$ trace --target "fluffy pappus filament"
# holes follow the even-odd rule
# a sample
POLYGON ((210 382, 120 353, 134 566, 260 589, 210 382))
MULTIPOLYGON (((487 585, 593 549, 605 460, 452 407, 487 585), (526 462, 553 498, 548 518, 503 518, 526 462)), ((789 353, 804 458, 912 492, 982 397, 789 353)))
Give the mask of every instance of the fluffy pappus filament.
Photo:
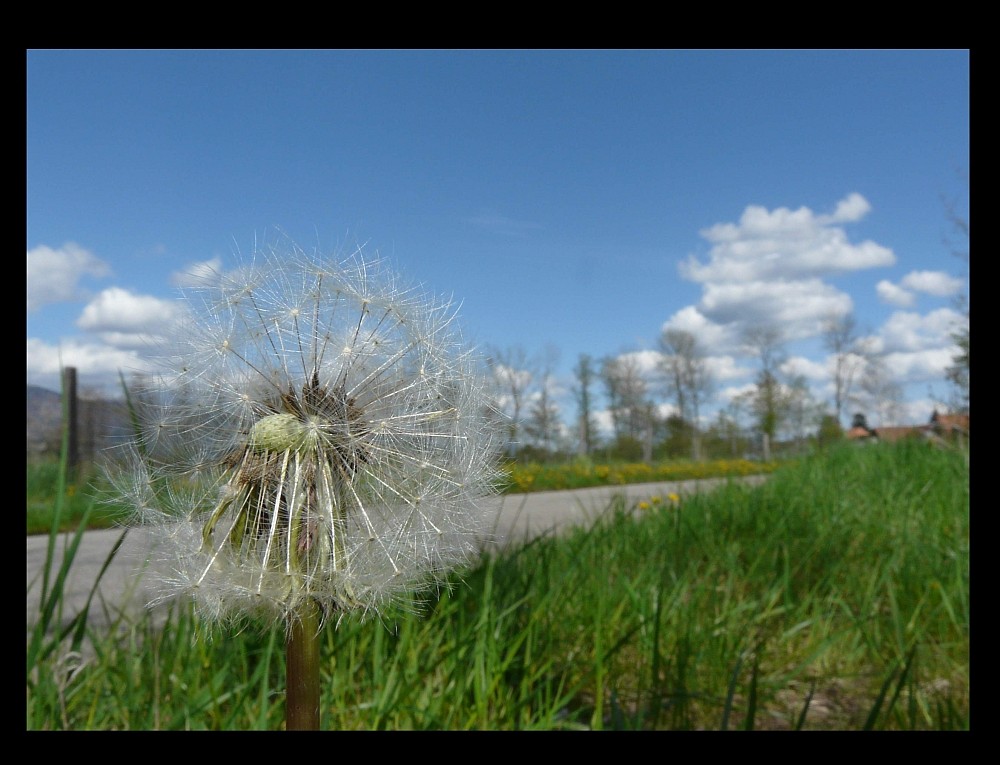
POLYGON ((131 445, 121 486, 144 487, 133 494, 138 516, 163 528, 164 596, 190 594, 209 618, 256 613, 286 619, 306 597, 316 600, 327 615, 349 611, 373 613, 407 593, 433 582, 477 552, 495 513, 496 458, 501 439, 490 380, 481 357, 463 342, 450 305, 409 287, 382 262, 354 255, 340 260, 308 255, 285 240, 256 252, 251 263, 215 276, 185 296, 191 314, 162 360, 162 374, 138 385, 135 396, 141 423, 140 437, 131 445))

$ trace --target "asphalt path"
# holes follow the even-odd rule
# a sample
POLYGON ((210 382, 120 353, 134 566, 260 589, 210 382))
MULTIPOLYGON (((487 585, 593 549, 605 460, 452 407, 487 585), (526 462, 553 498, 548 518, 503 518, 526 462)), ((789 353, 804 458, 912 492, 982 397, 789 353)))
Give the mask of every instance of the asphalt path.
MULTIPOLYGON (((95 584, 112 550, 123 534, 123 529, 99 530, 85 533, 67 575, 60 614, 56 615, 56 623, 65 624, 84 608, 93 590, 88 620, 92 628, 119 622, 127 624, 142 612, 153 598, 150 556, 156 545, 156 535, 149 530, 140 527, 129 529, 120 548, 94 591, 95 584)), ((545 534, 558 533, 566 527, 588 525, 607 509, 613 497, 624 495, 630 504, 657 495, 665 499, 671 492, 682 496, 713 490, 726 479, 679 481, 509 495, 496 499, 494 507, 496 521, 490 538, 484 541, 484 550, 501 550, 545 534)), ((37 621, 49 536, 27 537, 27 622, 29 630, 37 621)), ((72 534, 61 534, 56 541, 53 569, 49 576, 54 578, 72 534)), ((740 480, 752 483, 763 481, 764 476, 751 476, 740 480)))

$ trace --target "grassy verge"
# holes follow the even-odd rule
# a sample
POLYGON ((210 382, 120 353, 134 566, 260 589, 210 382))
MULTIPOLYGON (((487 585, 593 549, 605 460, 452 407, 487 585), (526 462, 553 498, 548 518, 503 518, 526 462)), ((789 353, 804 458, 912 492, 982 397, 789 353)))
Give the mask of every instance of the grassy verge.
POLYGON ((82 466, 75 475, 67 475, 60 485, 60 462, 54 459, 31 461, 26 468, 26 531, 27 535, 48 534, 56 521, 60 532, 74 531, 84 519, 89 529, 111 528, 121 524, 128 517, 125 509, 97 502, 96 498, 103 493, 102 480, 97 469, 88 465, 82 466), (53 515, 57 501, 62 503, 58 519, 53 515))
MULTIPOLYGON (((454 577, 454 587, 425 603, 418 614, 401 609, 364 624, 347 617, 324 632, 322 722, 329 729, 967 729, 969 724, 969 482, 966 456, 917 444, 841 449, 782 467, 758 488, 736 485, 668 504, 612 504, 596 525, 505 551, 454 577)), ((121 638, 89 633, 87 660, 66 648, 51 651, 28 668, 27 723, 28 729, 274 729, 283 723, 282 633, 241 628, 204 634, 187 607, 178 606, 160 629, 147 618, 118 626, 121 638)))
POLYGON ((735 477, 771 473, 779 466, 778 462, 759 462, 747 460, 719 460, 699 462, 679 461, 653 464, 645 463, 617 463, 603 464, 581 459, 567 464, 555 465, 535 463, 511 464, 504 468, 508 478, 504 489, 510 493, 583 488, 599 486, 611 486, 664 481, 668 482, 695 479, 735 477))
MULTIPOLYGON (((701 462, 637 463, 602 464, 586 460, 578 460, 569 464, 553 465, 534 463, 505 465, 502 489, 506 493, 513 493, 621 485, 654 482, 741 476, 772 473, 779 466, 778 462, 758 462, 746 460, 721 460, 701 462)), ((128 509, 94 501, 97 496, 108 497, 108 492, 100 473, 94 466, 86 465, 74 476, 68 476, 62 498, 63 504, 59 530, 64 532, 76 529, 82 518, 86 517, 88 529, 115 528, 128 519, 128 509)), ((55 495, 60 467, 58 461, 52 459, 30 463, 27 467, 27 502, 26 531, 28 535, 48 534, 52 526, 55 495)))

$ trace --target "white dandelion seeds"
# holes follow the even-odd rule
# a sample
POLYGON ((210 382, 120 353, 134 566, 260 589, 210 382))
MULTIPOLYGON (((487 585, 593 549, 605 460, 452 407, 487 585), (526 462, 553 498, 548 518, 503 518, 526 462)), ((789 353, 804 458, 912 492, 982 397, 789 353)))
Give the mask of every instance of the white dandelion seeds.
POLYGON ((495 407, 481 358, 462 343, 452 306, 403 285, 382 261, 366 261, 360 253, 331 263, 283 242, 256 253, 252 263, 185 293, 191 312, 163 359, 162 373, 132 392, 140 428, 116 485, 129 497, 138 521, 159 525, 165 569, 159 600, 190 594, 205 617, 219 619, 251 614, 289 621, 306 601, 316 601, 327 618, 346 611, 376 613, 405 594, 436 580, 476 552, 491 519, 499 436, 495 407))

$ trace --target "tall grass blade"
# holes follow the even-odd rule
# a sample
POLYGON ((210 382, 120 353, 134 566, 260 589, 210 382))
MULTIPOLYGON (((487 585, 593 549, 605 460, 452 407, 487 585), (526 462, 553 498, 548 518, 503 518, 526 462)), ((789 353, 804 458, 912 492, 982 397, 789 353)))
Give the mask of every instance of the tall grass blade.
POLYGON ((810 683, 810 688, 804 703, 803 708, 796 721, 794 728, 794 730, 798 731, 802 730, 806 721, 808 711, 816 689, 816 681, 812 680, 810 683))
MULTIPOLYGON (((882 685, 880 691, 864 724, 863 730, 873 730, 878 718, 887 693, 896 676, 897 668, 893 668, 882 685)), ((904 665, 898 679, 895 690, 886 710, 886 714, 890 713, 906 680, 910 667, 916 651, 916 645, 914 645, 907 654, 904 665)))
MULTIPOLYGON (((77 624, 72 643, 72 650, 79 650, 86 630, 87 618, 95 595, 100 583, 124 542, 129 529, 125 529, 119 536, 105 560, 89 592, 83 608, 76 618, 77 624)), ((89 512, 89 508, 79 528, 84 528, 89 512)))
POLYGON ((755 661, 752 671, 748 696, 748 707, 743 729, 747 731, 753 730, 757 704, 758 677, 759 675, 759 661, 755 661))
POLYGON ((730 676, 720 724, 720 730, 728 730, 729 720, 735 695, 735 691, 743 661, 742 653, 737 659, 733 670, 730 676))

